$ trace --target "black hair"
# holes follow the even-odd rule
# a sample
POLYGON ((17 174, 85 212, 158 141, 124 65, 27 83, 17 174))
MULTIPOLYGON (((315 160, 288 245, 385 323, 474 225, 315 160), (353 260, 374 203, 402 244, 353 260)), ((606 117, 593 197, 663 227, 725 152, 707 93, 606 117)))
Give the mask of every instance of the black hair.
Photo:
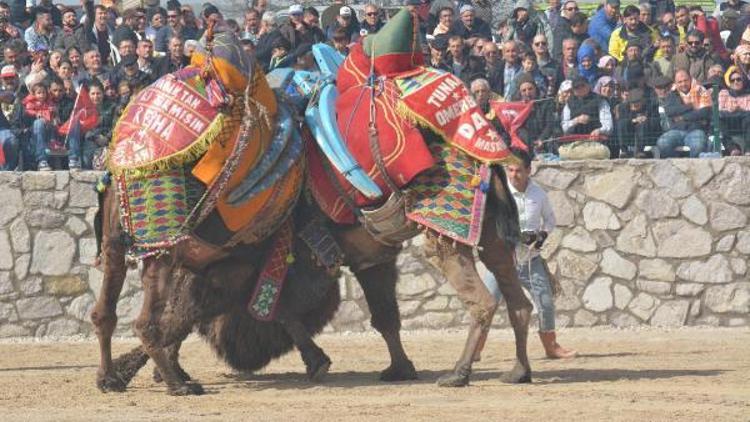
POLYGON ((638 7, 634 5, 630 5, 626 6, 622 13, 623 18, 627 18, 633 16, 640 16, 640 11, 638 7))
POLYGON ((530 168, 532 160, 530 154, 526 151, 522 149, 518 148, 511 148, 511 153, 519 159, 520 159, 525 168, 530 168))
POLYGON ((304 15, 311 15, 319 18, 319 13, 315 7, 309 6, 304 9, 303 12, 304 15))
POLYGON ((588 19, 586 14, 581 12, 576 12, 578 13, 575 13, 570 22, 571 26, 574 25, 581 25, 587 22, 587 18, 588 19))

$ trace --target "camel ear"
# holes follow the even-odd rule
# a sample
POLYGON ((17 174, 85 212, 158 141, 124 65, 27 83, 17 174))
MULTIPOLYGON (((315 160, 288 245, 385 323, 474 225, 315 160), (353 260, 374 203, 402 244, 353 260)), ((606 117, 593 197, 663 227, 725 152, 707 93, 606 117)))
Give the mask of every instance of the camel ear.
POLYGON ((411 13, 406 9, 402 9, 381 28, 376 34, 365 37, 363 44, 363 51, 367 57, 374 60, 374 67, 378 75, 392 75, 415 69, 417 67, 424 64, 423 56, 419 39, 418 25, 411 13))

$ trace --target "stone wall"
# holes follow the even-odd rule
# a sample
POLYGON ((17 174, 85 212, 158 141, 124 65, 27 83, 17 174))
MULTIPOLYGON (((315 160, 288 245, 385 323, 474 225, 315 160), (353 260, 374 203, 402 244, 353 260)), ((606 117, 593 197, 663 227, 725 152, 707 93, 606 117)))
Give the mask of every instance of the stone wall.
MULTIPOLYGON (((711 325, 716 326, 750 326, 750 279, 746 270, 750 251, 750 159, 707 160, 576 162, 538 165, 534 170, 534 179, 548 190, 558 218, 558 228, 552 233, 543 252, 564 290, 556 300, 559 326, 711 325)), ((92 265, 96 251, 93 227, 96 199, 93 186, 99 174, 92 172, 18 173, 0 172, 0 337, 93 334, 88 317, 103 277, 92 265)), ((458 327, 467 322, 461 303, 426 255, 423 237, 410 241, 397 262, 402 276, 397 287, 404 329, 458 327)), ((369 315, 363 293, 349 272, 345 271, 340 284, 343 301, 330 330, 369 330, 369 315)), ((117 335, 131 335, 130 324, 139 312, 142 295, 137 271, 129 271, 117 311, 120 317, 117 335)), ((507 326, 507 318, 502 307, 495 319, 497 326, 507 326)))

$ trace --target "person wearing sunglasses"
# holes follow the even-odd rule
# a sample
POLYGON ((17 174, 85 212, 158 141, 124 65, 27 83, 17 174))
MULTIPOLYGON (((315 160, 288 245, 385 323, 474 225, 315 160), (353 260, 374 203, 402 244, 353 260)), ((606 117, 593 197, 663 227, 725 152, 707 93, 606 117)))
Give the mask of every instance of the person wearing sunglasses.
POLYGON ((708 50, 705 49, 704 44, 705 37, 703 33, 697 30, 691 30, 687 36, 687 50, 674 56, 673 63, 674 70, 684 70, 688 72, 692 78, 696 79, 701 84, 707 82, 709 75, 709 68, 718 63, 708 50))
POLYGON ((361 24, 361 30, 367 31, 364 33, 369 35, 377 33, 381 29, 384 24, 381 15, 379 7, 371 3, 370 3, 365 6, 364 11, 364 19, 361 24))
POLYGON ((720 91, 718 101, 722 131, 725 136, 725 149, 729 155, 740 155, 747 152, 750 147, 750 87, 747 80, 737 66, 730 66, 724 76, 724 82, 728 88, 720 91))
POLYGON ((575 1, 567 1, 562 4, 561 15, 557 25, 554 29, 552 40, 553 44, 551 50, 553 56, 558 57, 562 55, 562 41, 569 38, 575 38, 571 27, 573 18, 579 11, 579 7, 575 1))

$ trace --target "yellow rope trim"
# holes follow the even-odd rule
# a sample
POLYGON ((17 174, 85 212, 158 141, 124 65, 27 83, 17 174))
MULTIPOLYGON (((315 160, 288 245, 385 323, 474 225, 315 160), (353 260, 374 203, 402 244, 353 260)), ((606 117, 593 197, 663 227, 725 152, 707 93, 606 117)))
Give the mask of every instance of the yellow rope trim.
MULTIPOLYGON (((124 174, 131 176, 136 176, 145 174, 154 171, 161 171, 174 168, 196 160, 204 155, 219 135, 224 127, 227 116, 222 112, 217 115, 203 134, 190 144, 187 148, 157 160, 131 168, 117 166, 112 163, 110 158, 107 166, 110 172, 117 176, 124 174)), ((117 128, 119 127, 121 119, 118 123, 113 133, 117 133, 117 128)), ((111 142, 110 149, 115 149, 115 144, 111 142)))
POLYGON ((490 165, 499 164, 505 165, 518 164, 521 163, 516 156, 510 152, 510 148, 506 145, 509 154, 506 157, 493 160, 489 160, 479 157, 461 145, 451 142, 450 138, 445 133, 422 116, 417 113, 413 110, 402 100, 397 102, 396 110, 399 115, 417 126, 429 129, 441 137, 447 144, 460 150, 479 162, 490 165))

